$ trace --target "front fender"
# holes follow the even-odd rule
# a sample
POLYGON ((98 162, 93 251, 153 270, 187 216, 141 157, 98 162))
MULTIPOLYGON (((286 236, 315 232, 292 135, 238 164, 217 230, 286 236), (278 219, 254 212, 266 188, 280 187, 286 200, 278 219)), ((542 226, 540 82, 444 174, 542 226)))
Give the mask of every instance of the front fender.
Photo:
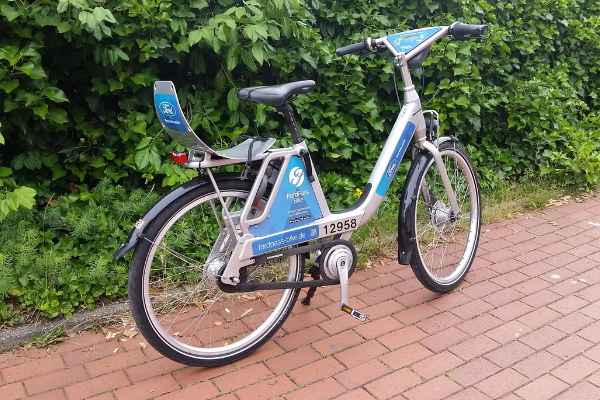
MULTIPOLYGON (((414 158, 407 176, 402 193, 398 218, 398 262, 403 265, 408 265, 412 256, 413 242, 417 232, 413 232, 414 221, 410 221, 414 216, 415 211, 413 209, 417 206, 417 202, 419 194, 419 178, 433 156, 426 150, 422 150, 414 154, 414 158)), ((437 148, 443 143, 447 141, 457 142, 456 138, 452 136, 441 137, 433 143, 437 148)))
MULTIPOLYGON (((118 259, 133 249, 144 232, 146 228, 158 214, 179 197, 201 186, 208 184, 212 184, 207 177, 197 177, 172 190, 160 199, 147 211, 145 215, 136 222, 126 242, 121 245, 113 254, 114 259, 118 259)), ((240 173, 219 173, 214 175, 215 181, 219 181, 225 179, 240 179, 240 173)))
POLYGON ((419 177, 421 172, 427 165, 428 159, 423 152, 419 152, 413 161, 404 184, 398 217, 398 263, 405 265, 409 265, 412 253, 412 245, 415 235, 413 232, 413 224, 410 220, 413 214, 413 209, 416 205, 418 197, 419 185, 419 177))

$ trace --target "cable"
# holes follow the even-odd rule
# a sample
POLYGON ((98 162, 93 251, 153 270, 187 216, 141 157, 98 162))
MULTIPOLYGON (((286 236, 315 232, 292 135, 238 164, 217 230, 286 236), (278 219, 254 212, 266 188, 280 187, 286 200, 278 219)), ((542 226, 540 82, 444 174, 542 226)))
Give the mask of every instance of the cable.
POLYGON ((429 101, 424 105, 420 106, 422 107, 414 113, 413 116, 415 115, 425 107, 427 107, 433 100, 437 95, 439 93, 442 77, 444 66, 446 50, 450 41, 447 41, 444 50, 442 58, 442 63, 439 71, 438 78, 438 82, 436 91, 429 101))
POLYGON ((396 68, 394 63, 393 68, 393 78, 396 95, 399 106, 399 113, 402 108, 401 102, 399 97, 398 86, 396 80, 396 76, 395 72, 396 68))

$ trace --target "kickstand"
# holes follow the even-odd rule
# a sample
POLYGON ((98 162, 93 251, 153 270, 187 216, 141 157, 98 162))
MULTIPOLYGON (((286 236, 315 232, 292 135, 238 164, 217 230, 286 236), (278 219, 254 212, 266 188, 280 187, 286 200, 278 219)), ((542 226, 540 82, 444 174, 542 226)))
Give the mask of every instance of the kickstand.
MULTIPOLYGON (((301 299, 301 304, 305 305, 306 306, 310 305, 310 301, 312 297, 313 297, 315 293, 317 288, 315 287, 311 287, 308 291, 307 295, 302 301, 301 299)), ((310 275, 313 279, 314 280, 319 280, 320 278, 320 271, 318 266, 317 265, 313 265, 309 270, 310 275)))

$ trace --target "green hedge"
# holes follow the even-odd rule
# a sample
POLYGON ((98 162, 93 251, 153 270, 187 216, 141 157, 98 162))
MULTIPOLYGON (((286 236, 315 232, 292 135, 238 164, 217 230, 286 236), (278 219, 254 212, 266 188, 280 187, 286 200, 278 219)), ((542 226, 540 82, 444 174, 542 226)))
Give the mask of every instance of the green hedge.
MULTIPOLYGON (((143 209, 128 213, 116 210, 110 196, 100 201, 91 189, 101 182, 100 193, 107 190, 109 180, 119 185, 118 192, 157 195, 190 179, 196 172, 183 169, 169 161, 169 151, 179 148, 161 130, 152 105, 152 83, 158 79, 175 81, 183 107, 194 129, 211 144, 223 146, 242 133, 279 137, 281 147, 291 143, 284 120, 270 108, 237 101, 235 94, 240 87, 314 78, 317 90, 294 101, 296 113, 334 208, 339 209, 353 202, 353 189, 364 185, 398 110, 394 91, 389 57, 335 57, 335 48, 353 42, 413 28, 448 24, 454 21, 490 24, 491 30, 489 42, 449 42, 443 59, 445 40, 435 45, 423 70, 414 71, 415 78, 424 78, 424 98, 432 97, 440 76, 439 95, 427 106, 441 111, 442 133, 455 135, 467 148, 480 173, 483 186, 492 187, 505 179, 517 180, 531 174, 550 174, 559 182, 586 189, 600 180, 599 75, 600 57, 599 0, 513 1, 370 0, 366 1, 231 0, 117 1, 69 0, 34 2, 0 0, 0 146, 0 220, 0 235, 10 236, 14 247, 0 246, 0 297, 16 295, 24 306, 43 310, 44 315, 68 314, 75 306, 94 303, 103 295, 122 295, 126 264, 109 259, 111 252, 143 209), (42 267, 34 253, 52 254, 63 261, 42 267), (75 229, 78 219, 88 222, 85 235, 75 229), (76 290, 71 287, 75 281, 90 282, 76 290), (103 212, 108 222, 97 222, 103 212), (26 243, 33 251, 19 250, 26 243), (92 272, 101 264, 103 273, 92 272)), ((405 159, 400 174, 409 167, 405 159)))

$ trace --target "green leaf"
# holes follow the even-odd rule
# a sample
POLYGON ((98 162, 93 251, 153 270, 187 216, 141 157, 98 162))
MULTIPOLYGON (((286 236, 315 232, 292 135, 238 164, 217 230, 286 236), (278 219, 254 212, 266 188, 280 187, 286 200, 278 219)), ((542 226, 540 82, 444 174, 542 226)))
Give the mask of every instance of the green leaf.
POLYGON ((0 10, 5 17, 6 17, 8 21, 12 21, 13 20, 19 16, 22 15, 22 11, 19 7, 19 9, 16 9, 10 5, 4 4, 0 6, 0 10))
POLYGON ((456 50, 454 46, 449 46, 446 51, 446 56, 449 60, 453 62, 453 63, 456 62, 456 50))
POLYGON ((106 163, 103 157, 99 156, 95 157, 94 158, 94 159, 90 165, 95 168, 99 168, 105 166, 106 164, 106 163))
POLYGON ((117 47, 115 47, 114 49, 113 47, 113 52, 116 54, 118 58, 125 61, 129 61, 129 56, 121 49, 117 47))
POLYGON ((88 4, 86 0, 68 0, 68 2, 74 6, 79 9, 83 9, 88 8, 88 4))
POLYGON ((436 84, 434 82, 430 82, 427 86, 424 92, 425 95, 429 95, 435 93, 436 88, 436 84))
POLYGON ((17 69, 23 72, 28 75, 29 75, 35 66, 32 62, 27 62, 21 65, 22 66, 17 67, 17 69))
POLYGON ((263 44, 260 42, 256 42, 252 47, 252 53, 254 57, 258 62, 261 66, 263 63, 263 44))
POLYGON ((34 198, 37 193, 34 189, 27 187, 23 186, 16 189, 12 192, 8 192, 6 198, 2 202, 6 202, 7 206, 12 210, 15 211, 19 209, 31 209, 35 204, 35 198, 34 198))
POLYGON ((13 171, 9 168, 5 167, 0 167, 0 178, 4 178, 10 176, 12 172, 13 171))
POLYGON ((57 27, 59 33, 64 33, 70 30, 71 27, 70 22, 66 21, 62 21, 64 22, 59 23, 57 27))
POLYGON ((150 157, 150 164, 156 172, 160 170, 161 163, 161 160, 160 155, 154 150, 156 149, 153 149, 149 151, 150 157))
POLYGON ((104 20, 114 24, 118 22, 117 21, 110 10, 106 9, 104 9, 105 16, 104 20))
POLYGON ((138 145, 137 144, 136 150, 139 150, 144 148, 148 146, 152 140, 152 138, 150 137, 146 137, 142 139, 138 145))
POLYGON ((243 30, 244 35, 248 38, 253 42, 254 42, 258 39, 258 35, 255 29, 254 25, 246 25, 243 30))
POLYGON ((57 88, 53 87, 49 87, 44 91, 44 95, 54 102, 68 102, 68 100, 64 92, 61 90, 57 88))
POLYGON ((113 160, 115 157, 116 156, 112 149, 108 148, 104 148, 102 151, 102 155, 107 159, 109 160, 113 160))
POLYGON ((65 176, 66 176, 67 172, 62 165, 63 164, 58 163, 56 164, 55 164, 50 167, 53 173, 52 179, 53 181, 65 176))
POLYGON ((48 15, 42 15, 44 14, 38 12, 34 14, 34 18, 37 24, 41 26, 41 27, 48 26, 57 26, 61 22, 61 18, 59 14, 57 13, 48 13, 48 15))
POLYGON ((237 94, 238 90, 236 88, 232 88, 228 93, 227 98, 227 103, 228 105, 230 110, 233 111, 237 110, 238 107, 240 102, 237 96, 237 94))
POLYGON ((33 112, 37 115, 41 117, 43 119, 45 119, 48 111, 48 105, 45 103, 41 103, 40 105, 36 106, 33 107, 33 112))
POLYGON ((43 155, 41 158, 42 163, 46 166, 49 167, 53 165, 58 162, 58 156, 56 153, 52 153, 48 155, 43 155))
POLYGON ((117 171, 114 166, 109 166, 111 167, 106 168, 104 172, 108 176, 115 182, 118 182, 118 180, 129 175, 128 174, 127 172, 123 170, 119 170, 117 171))
POLYGON ((11 92, 19 86, 19 82, 17 79, 13 79, 9 81, 4 81, 0 82, 0 88, 3 89, 6 93, 10 93, 11 92))
POLYGON ((149 151, 145 150, 141 150, 136 152, 135 157, 135 162, 139 170, 141 170, 147 166, 149 164, 150 160, 150 155, 149 151))
POLYGON ((64 124, 69 121, 68 120, 67 114, 65 110, 58 108, 54 108, 47 113, 47 118, 54 122, 58 124, 64 124))
POLYGON ((216 90, 221 90, 225 87, 227 80, 226 74, 221 68, 217 74, 216 78, 215 79, 215 86, 216 90))
POLYGON ((111 78, 109 80, 110 91, 113 91, 118 90, 123 88, 123 83, 120 81, 115 80, 111 78))
POLYGON ((69 5, 67 1, 68 0, 59 0, 57 7, 57 12, 60 14, 67 10, 69 5))
POLYGON ((257 67, 254 61, 254 58, 250 56, 250 53, 245 49, 241 49, 241 57, 243 62, 247 65, 250 70, 255 71, 256 71, 257 67))
POLYGON ((28 62, 16 68, 26 73, 26 74, 33 79, 40 79, 46 77, 46 74, 44 70, 40 65, 36 65, 31 62, 28 62))
POLYGON ((208 7, 209 4, 208 4, 207 0, 193 0, 192 3, 192 7, 198 9, 202 9, 208 7))
MULTIPOLYGON (((94 15, 95 14, 89 13, 87 13, 86 23, 85 21, 85 23, 92 32, 93 34, 96 32, 94 32, 99 25, 99 22, 94 15)), ((96 39, 100 40, 97 38, 95 34, 96 39)))
POLYGON ((93 15, 95 18, 99 23, 105 20, 105 9, 101 7, 95 7, 93 11, 93 15))
POLYGON ((265 24, 259 24, 254 26, 256 33, 266 39, 267 37, 268 39, 268 33, 265 24))
POLYGON ((241 48, 241 43, 240 45, 239 43, 228 49, 226 56, 226 58, 225 56, 227 69, 230 71, 234 69, 237 65, 238 61, 237 57, 239 53, 241 48))
POLYGON ((455 104, 460 105, 465 107, 468 106, 469 100, 468 102, 468 98, 465 95, 461 94, 454 100, 455 104))

